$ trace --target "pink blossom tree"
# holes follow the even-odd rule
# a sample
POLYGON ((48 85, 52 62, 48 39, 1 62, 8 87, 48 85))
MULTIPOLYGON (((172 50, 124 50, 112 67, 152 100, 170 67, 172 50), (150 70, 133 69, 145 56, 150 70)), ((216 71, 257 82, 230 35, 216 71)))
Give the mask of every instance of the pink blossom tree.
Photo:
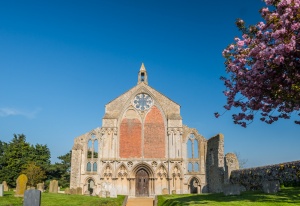
MULTIPOLYGON (((221 77, 226 87, 224 93, 227 99, 227 102, 224 108, 230 111, 233 107, 241 109, 239 114, 233 114, 234 123, 246 127, 247 124, 253 121, 254 116, 259 116, 260 120, 270 124, 281 118, 285 119, 289 119, 293 113, 300 115, 300 34, 299 30, 300 26, 300 0, 264 0, 267 6, 261 9, 260 13, 264 20, 254 25, 246 27, 244 21, 240 19, 237 20, 236 25, 243 34, 241 38, 235 38, 235 42, 227 47, 222 54, 225 59, 226 71, 229 77, 221 77)), ((215 113, 216 118, 220 116, 220 113, 215 113)), ((300 124, 300 121, 295 121, 296 124, 300 124)))

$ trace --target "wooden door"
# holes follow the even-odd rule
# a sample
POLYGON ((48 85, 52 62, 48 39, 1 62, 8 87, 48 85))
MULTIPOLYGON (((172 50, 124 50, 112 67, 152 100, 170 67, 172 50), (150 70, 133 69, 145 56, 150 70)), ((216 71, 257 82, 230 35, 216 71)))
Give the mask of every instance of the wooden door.
POLYGON ((140 169, 136 174, 136 196, 149 196, 149 176, 147 172, 143 169, 140 169))

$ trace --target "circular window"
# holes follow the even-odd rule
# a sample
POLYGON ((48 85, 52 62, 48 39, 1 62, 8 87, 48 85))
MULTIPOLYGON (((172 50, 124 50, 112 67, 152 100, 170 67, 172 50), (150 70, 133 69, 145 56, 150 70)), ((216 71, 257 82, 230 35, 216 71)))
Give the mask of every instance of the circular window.
POLYGON ((151 97, 147 94, 143 93, 136 95, 133 101, 133 104, 135 108, 142 111, 147 110, 153 105, 153 101, 151 97))

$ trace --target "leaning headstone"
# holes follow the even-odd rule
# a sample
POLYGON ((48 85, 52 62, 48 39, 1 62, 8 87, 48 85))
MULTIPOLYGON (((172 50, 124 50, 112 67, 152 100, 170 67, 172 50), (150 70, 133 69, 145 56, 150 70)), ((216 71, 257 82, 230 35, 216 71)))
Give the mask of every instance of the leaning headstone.
POLYGON ((3 181, 2 183, 4 187, 4 190, 5 192, 9 190, 8 186, 6 182, 7 181, 3 181))
POLYGON ((0 184, 0 197, 4 196, 4 185, 2 184, 0 184))
POLYGON ((37 189, 41 191, 42 192, 44 192, 44 183, 38 183, 37 185, 37 189))
POLYGON ((117 192, 115 187, 112 187, 110 191, 110 198, 117 198, 117 192))
POLYGON ((240 195, 240 185, 238 184, 224 184, 223 187, 223 192, 225 196, 236 195, 240 195))
POLYGON ((280 184, 278 180, 273 180, 275 181, 264 181, 262 184, 263 189, 264 193, 277 193, 280 189, 280 184))
POLYGON ((51 182, 50 180, 49 193, 58 193, 58 181, 56 180, 52 180, 51 182))
POLYGON ((40 190, 30 189, 31 190, 26 190, 24 196, 23 206, 40 206, 41 204, 41 192, 40 190))
POLYGON ((76 190, 76 194, 81 195, 82 195, 82 188, 81 187, 77 187, 76 190))
POLYGON ((26 175, 25 174, 21 174, 17 179, 16 184, 17 182, 17 185, 15 195, 17 197, 22 197, 24 196, 24 192, 25 192, 28 179, 26 175))

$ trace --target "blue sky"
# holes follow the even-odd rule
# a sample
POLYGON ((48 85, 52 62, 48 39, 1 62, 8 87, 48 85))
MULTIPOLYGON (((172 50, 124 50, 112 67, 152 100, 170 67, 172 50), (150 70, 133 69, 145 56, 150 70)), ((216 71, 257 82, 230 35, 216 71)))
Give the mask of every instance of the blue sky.
POLYGON ((136 85, 138 71, 143 61, 148 73, 149 85, 181 105, 181 112, 184 124, 197 129, 207 139, 221 132, 225 137, 225 152, 239 152, 242 159, 248 159, 247 167, 297 160, 300 160, 300 140, 299 136, 300 127, 294 124, 292 120, 283 120, 270 125, 261 122, 257 119, 245 129, 233 123, 231 118, 232 112, 228 112, 217 120, 214 116, 214 112, 221 112, 226 100, 222 93, 224 87, 219 77, 225 74, 224 60, 221 54, 222 50, 233 41, 233 37, 241 35, 234 25, 236 18, 241 18, 251 25, 261 20, 258 10, 265 4, 260 0, 243 1, 237 0, 220 1, 180 0, 126 0, 96 1, 92 0, 82 1, 69 0, 37 1, 0 1, 0 141, 10 142, 14 134, 24 133, 27 137, 27 141, 33 144, 47 144, 51 151, 53 163, 57 157, 66 153, 72 148, 74 138, 95 128, 101 126, 105 104, 136 85))

